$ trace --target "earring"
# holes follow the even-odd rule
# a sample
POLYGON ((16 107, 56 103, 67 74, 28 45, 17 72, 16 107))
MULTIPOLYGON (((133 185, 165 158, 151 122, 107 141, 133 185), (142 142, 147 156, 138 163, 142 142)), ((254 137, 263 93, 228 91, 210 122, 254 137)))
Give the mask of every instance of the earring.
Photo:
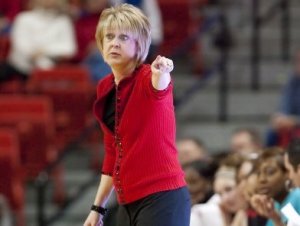
POLYGON ((285 181, 285 188, 287 192, 288 190, 288 192, 292 190, 294 186, 293 187, 293 183, 292 180, 288 179, 285 181))

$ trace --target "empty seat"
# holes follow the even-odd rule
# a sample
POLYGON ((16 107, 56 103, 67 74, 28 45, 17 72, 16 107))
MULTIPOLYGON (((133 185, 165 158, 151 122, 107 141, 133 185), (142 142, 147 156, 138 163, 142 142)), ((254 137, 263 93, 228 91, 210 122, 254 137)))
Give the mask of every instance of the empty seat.
POLYGON ((69 66, 67 67, 60 67, 49 70, 37 70, 32 75, 29 82, 29 91, 30 93, 46 95, 52 99, 55 114, 57 138, 58 138, 57 142, 63 145, 75 139, 86 125, 88 112, 89 110, 91 94, 91 85, 88 72, 81 67, 69 66))
MULTIPOLYGON (((55 138, 54 118, 53 113, 52 102, 48 97, 44 96, 9 95, 0 95, 0 127, 4 127, 15 128, 19 134, 20 146, 20 158, 22 165, 22 174, 26 180, 30 180, 36 178, 37 175, 50 164, 56 160, 58 156, 58 150, 55 144, 54 136, 55 138)), ((60 202, 64 202, 65 194, 63 176, 63 167, 60 164, 56 165, 51 174, 51 178, 53 179, 55 189, 54 200, 60 202)))
POLYGON ((20 153, 18 136, 16 131, 12 129, 0 128, 0 188, 0 193, 6 196, 9 201, 10 207, 14 210, 19 210, 23 209, 24 203, 24 189, 22 177, 20 173, 21 171, 20 158, 19 153, 20 153))
POLYGON ((8 55, 10 47, 10 39, 8 35, 0 35, 0 63, 6 61, 6 59, 8 55))
POLYGON ((20 156, 22 164, 24 167, 24 173, 26 178, 33 178, 48 164, 56 159, 57 155, 57 150, 54 143, 54 135, 55 135, 53 114, 52 109, 51 100, 46 97, 31 97, 20 95, 0 95, 0 127, 6 127, 15 128, 19 134, 20 144, 20 156))

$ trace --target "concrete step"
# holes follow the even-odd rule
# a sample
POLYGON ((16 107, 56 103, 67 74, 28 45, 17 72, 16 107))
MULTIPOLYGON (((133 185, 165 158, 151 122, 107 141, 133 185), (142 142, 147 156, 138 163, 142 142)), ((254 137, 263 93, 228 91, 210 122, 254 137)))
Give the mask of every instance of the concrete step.
MULTIPOLYGON (((277 110, 278 105, 280 97, 280 92, 271 90, 267 91, 256 92, 245 90, 239 91, 231 91, 228 95, 228 113, 229 117, 234 118, 252 117, 265 118, 277 110)), ((191 97, 176 108, 176 113, 178 118, 191 118, 189 119, 206 118, 217 119, 219 110, 219 95, 217 90, 209 89, 203 89, 191 97)))
POLYGON ((222 123, 214 122, 216 123, 208 122, 202 122, 196 123, 195 121, 191 122, 182 122, 177 125, 177 131, 178 137, 184 136, 182 137, 190 136, 195 137, 200 139, 204 142, 208 149, 211 154, 217 153, 220 151, 228 150, 230 138, 233 131, 238 128, 245 127, 255 128, 256 130, 260 132, 262 137, 264 137, 265 132, 268 127, 268 122, 262 122, 251 120, 253 121, 237 122, 222 123))
MULTIPOLYGON (((70 225, 75 226, 82 226, 84 221, 86 218, 90 210, 91 203, 93 203, 97 190, 98 186, 98 182, 96 182, 90 187, 89 188, 75 203, 66 210, 61 219, 60 219, 56 222, 53 223, 52 226, 66 226, 70 225)), ((109 208, 116 203, 116 198, 114 192, 107 204, 107 208, 109 208)))
MULTIPOLYGON (((262 89, 269 87, 276 87, 280 88, 286 83, 293 68, 292 64, 289 62, 285 63, 279 59, 275 61, 264 61, 260 64, 259 69, 260 74, 259 75, 259 81, 261 85, 262 89)), ((242 60, 241 61, 237 60, 232 60, 228 65, 228 83, 233 87, 250 87, 252 79, 252 66, 250 62, 246 62, 242 60)))
MULTIPOLYGON (((95 175, 92 171, 86 170, 79 169, 81 170, 69 170, 69 169, 65 171, 64 180, 65 189, 67 197, 73 197, 78 195, 80 186, 85 183, 89 182, 95 175)), ((31 225, 36 222, 37 212, 37 190, 33 183, 27 185, 26 190, 26 197, 25 204, 26 202, 25 211, 27 225, 31 225)), ((60 207, 56 205, 53 201, 54 186, 51 181, 47 186, 45 192, 46 217, 51 217, 59 211, 60 207)))
MULTIPOLYGON (((260 77, 259 79, 262 89, 271 87, 279 89, 287 82, 289 76, 293 70, 293 64, 290 62, 285 62, 280 59, 276 58, 271 58, 267 60, 263 59, 259 67, 260 77)), ((232 89, 237 88, 242 88, 249 89, 251 83, 252 75, 252 66, 249 58, 234 58, 230 55, 228 66, 228 84, 232 89)), ((181 68, 178 73, 176 68, 173 76, 175 88, 175 90, 179 95, 187 88, 201 80, 201 75, 190 74, 182 68, 181 68)), ((220 75, 219 73, 214 73, 211 77, 207 83, 206 81, 206 86, 211 87, 218 87, 218 83, 220 75)), ((178 68, 177 62, 175 62, 175 67, 178 68)))

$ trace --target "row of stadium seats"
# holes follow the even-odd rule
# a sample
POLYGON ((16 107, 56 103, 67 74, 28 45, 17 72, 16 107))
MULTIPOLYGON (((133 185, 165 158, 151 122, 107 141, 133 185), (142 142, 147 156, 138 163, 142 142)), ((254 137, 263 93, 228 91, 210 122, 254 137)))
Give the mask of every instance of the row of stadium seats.
MULTIPOLYGON (((83 68, 76 66, 65 66, 49 70, 38 70, 33 73, 25 85, 20 82, 21 89, 9 90, 11 87, 10 82, 1 84, 0 89, 0 170, 0 193, 4 194, 9 201, 10 205, 15 212, 22 212, 24 205, 24 183, 37 177, 39 173, 50 164, 57 160, 58 156, 65 150, 69 143, 77 139, 85 128, 91 125, 92 119, 91 115, 93 102, 95 97, 95 87, 90 83, 88 72, 83 68)), ((55 188, 54 200, 62 202, 65 196, 63 181, 63 168, 58 164, 51 177, 55 188)), ((17 221, 22 223, 18 226, 24 225, 24 221, 17 221)))

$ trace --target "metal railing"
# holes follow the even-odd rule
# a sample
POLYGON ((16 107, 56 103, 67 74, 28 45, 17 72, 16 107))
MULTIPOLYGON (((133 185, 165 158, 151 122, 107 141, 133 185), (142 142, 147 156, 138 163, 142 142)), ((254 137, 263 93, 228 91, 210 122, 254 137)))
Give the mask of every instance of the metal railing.
POLYGON ((220 72, 220 76, 218 88, 219 99, 218 106, 219 106, 218 119, 220 121, 225 121, 227 120, 228 84, 228 72, 227 68, 229 57, 228 53, 231 43, 230 34, 229 32, 226 15, 220 9, 218 12, 208 17, 204 22, 203 26, 193 35, 186 40, 184 44, 179 46, 174 52, 174 56, 181 54, 200 36, 214 28, 216 25, 220 26, 220 30, 218 35, 219 39, 216 44, 218 49, 220 53, 219 58, 213 66, 209 69, 204 71, 204 72, 200 79, 199 79, 184 91, 182 95, 175 100, 175 105, 178 109, 183 103, 186 103, 186 100, 204 86, 205 86, 206 82, 216 74, 220 72))
MULTIPOLYGON (((260 6, 261 2, 258 0, 252 0, 252 17, 251 24, 253 29, 250 48, 251 48, 251 77, 250 88, 253 90, 260 90, 260 66, 262 57, 261 56, 261 36, 260 29, 277 14, 281 12, 281 57, 284 61, 289 59, 290 43, 290 29, 289 6, 289 0, 279 0, 270 7, 264 15, 259 15, 260 6)), ((228 71, 227 67, 229 59, 229 45, 224 45, 219 47, 220 54, 220 58, 212 68, 204 72, 203 78, 187 88, 183 94, 176 100, 175 105, 179 108, 190 96, 199 91, 200 88, 204 86, 206 81, 219 71, 220 75, 218 89, 218 120, 224 122, 228 120, 228 93, 229 89, 228 78, 228 71)), ((212 16, 205 21, 203 28, 200 29, 198 33, 188 39, 185 44, 178 48, 176 53, 181 53, 183 49, 189 46, 190 42, 194 41, 202 33, 204 33, 213 27, 216 23, 220 24, 223 35, 224 36, 228 35, 228 28, 226 15, 220 10, 220 13, 212 16)), ((249 24, 243 24, 244 27, 249 24)))
POLYGON ((36 179, 34 184, 36 191, 36 206, 37 214, 36 216, 37 226, 48 226, 57 221, 60 217, 64 215, 66 211, 75 201, 79 199, 83 193, 100 179, 95 175, 88 179, 86 183, 79 185, 75 193, 72 193, 72 196, 68 196, 66 200, 64 201, 63 205, 58 208, 56 212, 55 212, 50 216, 46 216, 46 190, 49 185, 50 181, 50 176, 57 166, 61 164, 65 157, 78 147, 79 144, 86 140, 90 133, 97 127, 98 127, 98 123, 96 121, 89 126, 90 127, 85 128, 78 138, 72 142, 70 142, 64 150, 59 156, 57 160, 47 166, 44 170, 40 172, 36 179))
POLYGON ((251 90, 260 90, 260 73, 261 53, 260 48, 261 50, 261 29, 269 20, 273 18, 276 14, 281 13, 281 54, 282 59, 286 61, 289 59, 290 41, 290 29, 289 6, 289 0, 279 0, 272 5, 269 9, 264 15, 260 15, 259 13, 261 1, 259 0, 253 0, 252 7, 252 29, 253 27, 251 50, 251 68, 252 72, 251 81, 251 90))

